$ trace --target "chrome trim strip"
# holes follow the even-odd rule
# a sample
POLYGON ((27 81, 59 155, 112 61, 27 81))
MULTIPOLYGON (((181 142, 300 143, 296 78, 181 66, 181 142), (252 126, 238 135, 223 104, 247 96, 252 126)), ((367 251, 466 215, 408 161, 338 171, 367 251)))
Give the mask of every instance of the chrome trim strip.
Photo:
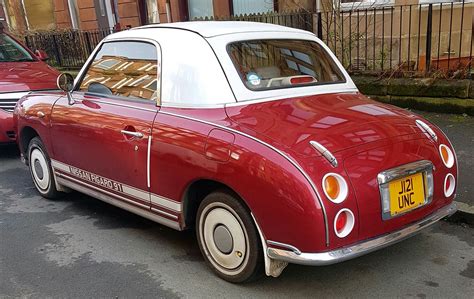
MULTIPOLYGON (((91 102, 106 104, 113 105, 121 107, 130 108, 145 111, 152 112, 156 112, 159 110, 157 109, 151 109, 140 107, 134 106, 132 105, 119 103, 106 101, 102 100, 92 99, 88 98, 87 100, 91 102)), ((150 102, 150 104, 154 104, 154 102, 150 102)), ((124 101, 126 101, 125 99, 124 101)))
POLYGON ((157 209, 153 207, 150 209, 155 212, 159 213, 168 217, 169 217, 173 218, 177 220, 178 218, 179 217, 173 214, 168 213, 164 211, 157 209))
POLYGON ((457 209, 456 205, 454 202, 441 208, 432 214, 422 220, 408 226, 404 228, 373 239, 363 241, 358 244, 335 250, 326 252, 314 253, 305 253, 297 254, 293 251, 289 251, 275 248, 268 248, 267 255, 271 258, 297 264, 317 266, 321 266, 333 264, 341 262, 361 256, 401 241, 414 235, 424 229, 434 224, 438 221, 455 213, 457 209))
POLYGON ((186 119, 203 123, 208 125, 217 127, 240 135, 251 139, 271 149, 279 154, 292 164, 305 178, 308 182, 312 188, 321 207, 325 223, 326 245, 329 246, 329 231, 327 214, 325 208, 322 198, 319 193, 315 185, 312 181, 308 174, 304 171, 300 165, 290 157, 278 149, 267 143, 257 138, 237 130, 214 123, 192 117, 187 116, 165 111, 159 109, 158 113, 167 115, 186 119))
POLYGON ((328 160, 328 161, 333 167, 337 167, 338 166, 338 162, 334 155, 326 148, 322 145, 319 143, 315 141, 310 141, 310 143, 322 156, 328 160))
POLYGON ((148 138, 147 158, 147 187, 149 188, 151 187, 150 180, 150 169, 151 151, 151 147, 152 135, 150 134, 148 138))
POLYGON ((303 253, 297 248, 291 245, 274 241, 268 240, 267 243, 268 245, 272 245, 288 249, 295 253, 295 254, 300 255, 303 253))
POLYGON ((16 92, 4 93, 0 93, 0 100, 4 99, 13 100, 18 100, 22 97, 30 93, 30 91, 25 91, 27 92, 16 92))
POLYGON ((88 188, 76 183, 72 182, 58 176, 58 183, 65 186, 98 199, 123 209, 166 226, 178 230, 182 230, 178 222, 168 219, 152 213, 146 210, 118 201, 113 198, 102 193, 88 188))

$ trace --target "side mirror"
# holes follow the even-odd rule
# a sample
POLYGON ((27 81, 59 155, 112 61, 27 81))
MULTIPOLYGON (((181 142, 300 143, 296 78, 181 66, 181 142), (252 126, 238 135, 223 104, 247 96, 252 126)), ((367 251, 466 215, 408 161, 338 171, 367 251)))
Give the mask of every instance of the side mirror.
POLYGON ((45 51, 43 50, 36 50, 35 52, 35 56, 39 59, 43 61, 45 61, 49 59, 49 57, 45 51))
POLYGON ((72 99, 71 92, 73 91, 74 87, 74 79, 72 75, 68 73, 63 73, 58 76, 57 81, 57 85, 59 89, 65 92, 68 98, 68 102, 71 106, 72 105, 74 104, 74 100, 72 99))

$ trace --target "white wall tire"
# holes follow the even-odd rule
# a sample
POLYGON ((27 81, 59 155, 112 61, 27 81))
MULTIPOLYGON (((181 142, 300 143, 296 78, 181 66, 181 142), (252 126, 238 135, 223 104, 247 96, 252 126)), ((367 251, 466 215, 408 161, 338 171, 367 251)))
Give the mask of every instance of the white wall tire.
POLYGON ((263 253, 258 233, 250 214, 240 201, 230 194, 225 192, 215 192, 207 196, 200 205, 196 221, 196 230, 198 242, 202 253, 208 265, 222 278, 230 282, 237 283, 250 281, 259 277, 263 272, 263 253))
POLYGON ((57 191, 54 177, 51 166, 50 159, 40 138, 35 136, 30 142, 28 148, 28 163, 31 176, 37 190, 43 197, 52 199, 56 198, 60 196, 60 192, 57 191))

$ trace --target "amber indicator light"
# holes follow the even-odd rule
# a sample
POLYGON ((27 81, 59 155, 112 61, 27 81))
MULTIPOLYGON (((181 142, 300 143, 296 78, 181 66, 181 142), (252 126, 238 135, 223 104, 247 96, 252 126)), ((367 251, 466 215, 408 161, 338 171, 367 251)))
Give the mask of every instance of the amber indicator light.
POLYGON ((327 176, 324 182, 324 187, 327 194, 330 198, 334 200, 335 199, 339 196, 340 190, 340 188, 338 180, 333 176, 327 176))

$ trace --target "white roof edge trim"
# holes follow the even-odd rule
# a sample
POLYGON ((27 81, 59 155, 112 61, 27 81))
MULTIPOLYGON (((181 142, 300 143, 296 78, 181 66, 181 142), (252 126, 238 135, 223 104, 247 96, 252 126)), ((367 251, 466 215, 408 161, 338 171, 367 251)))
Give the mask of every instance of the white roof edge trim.
POLYGON ((210 37, 235 33, 262 32, 266 31, 271 32, 305 32, 304 30, 268 23, 241 21, 190 21, 186 22, 167 23, 159 24, 153 24, 132 28, 129 32, 137 31, 143 29, 158 29, 163 28, 183 30, 194 32, 204 37, 210 37))

